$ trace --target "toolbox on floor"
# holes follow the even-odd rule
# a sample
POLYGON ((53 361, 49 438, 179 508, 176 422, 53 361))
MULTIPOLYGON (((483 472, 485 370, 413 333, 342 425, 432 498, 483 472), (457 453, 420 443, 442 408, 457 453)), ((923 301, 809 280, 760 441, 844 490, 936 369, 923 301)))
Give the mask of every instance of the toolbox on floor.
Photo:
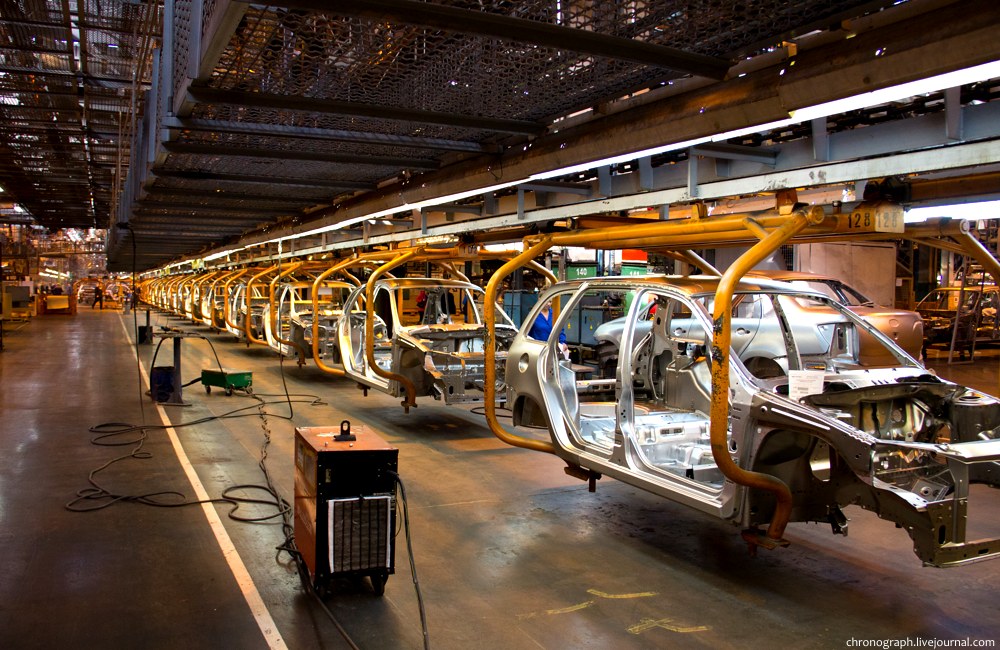
POLYGON ((248 393, 252 392, 252 372, 248 371, 224 370, 215 370, 203 369, 201 375, 201 382, 205 387, 206 393, 210 393, 213 386, 224 389, 227 395, 231 395, 235 389, 245 390, 248 393))

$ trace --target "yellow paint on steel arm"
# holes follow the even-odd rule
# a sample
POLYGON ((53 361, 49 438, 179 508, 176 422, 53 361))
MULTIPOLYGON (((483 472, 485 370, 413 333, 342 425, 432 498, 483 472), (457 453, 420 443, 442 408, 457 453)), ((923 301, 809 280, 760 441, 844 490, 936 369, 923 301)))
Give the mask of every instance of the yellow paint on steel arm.
POLYGON ((710 415, 710 438, 712 453, 718 467, 727 478, 740 485, 773 493, 777 501, 775 511, 767 532, 767 537, 773 540, 780 540, 790 517, 792 504, 791 492, 785 483, 772 475, 746 470, 735 463, 730 454, 728 442, 730 376, 731 314, 733 293, 738 282, 746 273, 810 224, 822 219, 822 208, 813 207, 806 212, 798 211, 787 217, 785 223, 776 228, 736 260, 725 272, 719 282, 713 305, 713 345, 711 358, 712 396, 710 415))
POLYGON ((311 292, 313 313, 312 328, 312 354, 314 362, 318 368, 327 373, 342 377, 346 374, 343 369, 329 366, 321 359, 319 348, 320 344, 319 337, 319 289, 322 283, 329 277, 341 271, 360 285, 356 277, 343 270, 357 262, 355 258, 348 258, 334 264, 319 274, 314 281, 311 292))
POLYGON ((551 237, 543 237, 539 242, 529 247, 522 253, 504 264, 493 275, 487 285, 485 292, 484 320, 487 329, 484 346, 484 405, 487 422, 494 435, 504 442, 511 445, 554 454, 556 450, 551 442, 526 438, 506 431, 496 418, 496 358, 495 339, 497 294, 503 280, 512 272, 546 251, 551 245, 551 237))
POLYGON ((245 297, 246 305, 246 316, 244 320, 244 331, 248 342, 254 343, 262 345, 267 345, 266 341, 257 338, 252 331, 252 307, 251 302, 253 285, 266 275, 278 269, 281 264, 276 264, 265 269, 256 275, 252 276, 246 286, 246 293, 245 297))
POLYGON ((235 280, 250 272, 250 269, 243 269, 230 277, 226 280, 223 286, 223 293, 224 297, 223 308, 223 319, 226 325, 233 330, 237 330, 237 325, 231 318, 230 305, 231 307, 230 287, 235 280))
POLYGON ((374 356, 374 288, 377 280, 391 270, 404 264, 423 250, 419 248, 415 248, 398 255, 388 262, 378 267, 369 278, 366 287, 365 353, 367 362, 374 373, 386 379, 398 381, 404 388, 405 398, 402 404, 406 413, 410 406, 416 407, 415 394, 415 386, 407 377, 384 370, 377 365, 374 356))
POLYGON ((283 338, 278 328, 278 310, 275 301, 275 288, 278 281, 282 278, 290 275, 303 267, 305 262, 298 262, 292 264, 286 269, 277 274, 270 282, 268 295, 269 303, 269 321, 268 326, 274 339, 281 345, 286 345, 295 349, 300 361, 300 365, 304 365, 306 358, 304 348, 295 342, 283 338))

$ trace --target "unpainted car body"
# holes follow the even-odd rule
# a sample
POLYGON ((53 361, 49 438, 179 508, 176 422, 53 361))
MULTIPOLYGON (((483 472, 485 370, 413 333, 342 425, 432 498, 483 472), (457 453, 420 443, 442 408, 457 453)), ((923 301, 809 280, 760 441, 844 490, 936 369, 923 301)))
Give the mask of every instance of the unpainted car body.
POLYGON ((205 285, 200 292, 201 300, 201 322, 214 330, 223 330, 226 326, 224 315, 226 297, 224 293, 226 275, 221 275, 205 285))
MULTIPOLYGON (((969 482, 1000 483, 1000 403, 994 397, 938 379, 871 325, 828 298, 764 279, 741 281, 734 295, 730 365, 728 453, 740 468, 775 476, 790 487, 793 498, 791 521, 828 521, 835 532, 846 532, 847 521, 841 509, 853 503, 905 528, 913 540, 915 553, 926 565, 947 566, 1000 556, 1000 540, 964 541, 969 482), (808 305, 822 306, 822 320, 790 319, 808 305)), ((712 319, 709 312, 719 277, 646 277, 586 279, 556 284, 541 295, 538 303, 557 300, 562 309, 547 340, 533 340, 529 334, 532 313, 508 349, 506 380, 515 425, 547 427, 556 451, 572 468, 613 477, 752 530, 768 522, 776 509, 773 494, 744 487, 722 474, 709 443, 710 432, 712 319), (571 320, 574 306, 598 292, 637 292, 623 324, 621 347, 615 378, 581 379, 558 352, 558 332, 571 320)))
POLYGON ((824 294, 843 305, 873 325, 915 358, 921 358, 924 336, 924 326, 921 314, 916 311, 898 309, 877 305, 871 300, 856 289, 836 278, 814 273, 798 271, 764 270, 753 270, 747 276, 752 277, 762 277, 789 283, 795 286, 824 294))
POLYGON ((328 357, 334 347, 336 324, 343 312, 344 301, 356 286, 346 282, 329 280, 322 282, 319 288, 318 312, 314 312, 312 298, 313 280, 282 282, 276 287, 275 304, 277 311, 275 321, 276 337, 271 325, 271 303, 264 305, 261 311, 261 319, 267 344, 282 355, 293 355, 301 352, 304 357, 312 357, 312 326, 314 318, 319 320, 319 358, 328 357))
MULTIPOLYGON (((748 273, 747 278, 757 277, 787 282, 802 289, 818 292, 835 300, 866 320, 892 339, 913 357, 921 359, 924 341, 924 325, 920 314, 914 311, 901 310, 877 306, 859 292, 837 279, 806 272, 769 270, 755 270, 748 273)), ((595 331, 594 336, 598 342, 598 351, 601 367, 606 376, 612 376, 617 359, 617 350, 620 345, 624 319, 615 319, 603 324, 595 331)), ((823 317, 821 306, 801 304, 802 318, 813 320, 823 317)), ((739 335, 739 327, 733 330, 739 335)))
POLYGON ((972 285, 964 288, 958 287, 941 287, 932 291, 919 302, 916 307, 926 321, 926 340, 928 345, 950 345, 954 334, 956 346, 964 348, 973 344, 1000 342, 1000 321, 997 311, 1000 306, 1000 288, 993 285, 972 285), (954 332, 955 316, 960 312, 958 332, 954 332))
MULTIPOLYGON (((414 385, 416 396, 432 396, 447 404, 478 402, 483 400, 484 360, 483 344, 485 333, 482 317, 482 289, 465 281, 428 278, 388 278, 378 280, 373 288, 374 334, 374 359, 380 370, 405 377, 414 385), (421 291, 427 298, 422 309, 416 306, 421 291)), ((348 299, 338 325, 338 353, 346 374, 365 386, 372 387, 395 396, 402 396, 404 388, 399 380, 382 377, 370 365, 365 355, 366 287, 357 287, 348 299)), ((497 342, 504 351, 516 331, 501 309, 495 307, 498 315, 497 342)))
POLYGON ((266 284, 258 283, 250 284, 248 279, 240 279, 232 284, 228 295, 230 320, 226 325, 226 330, 241 340, 246 339, 247 318, 251 319, 249 325, 254 336, 259 339, 264 336, 264 331, 262 313, 269 300, 267 292, 268 288, 266 284), (248 285, 251 287, 248 295, 248 285))

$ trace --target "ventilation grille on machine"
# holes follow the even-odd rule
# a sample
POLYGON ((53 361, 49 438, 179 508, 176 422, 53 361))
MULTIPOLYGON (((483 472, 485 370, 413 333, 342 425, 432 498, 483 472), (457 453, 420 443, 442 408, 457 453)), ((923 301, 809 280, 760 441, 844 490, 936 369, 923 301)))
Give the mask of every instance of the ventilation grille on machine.
POLYGON ((391 567, 391 552, 390 545, 392 506, 392 496, 372 496, 358 498, 329 500, 329 564, 332 573, 373 569, 391 567))

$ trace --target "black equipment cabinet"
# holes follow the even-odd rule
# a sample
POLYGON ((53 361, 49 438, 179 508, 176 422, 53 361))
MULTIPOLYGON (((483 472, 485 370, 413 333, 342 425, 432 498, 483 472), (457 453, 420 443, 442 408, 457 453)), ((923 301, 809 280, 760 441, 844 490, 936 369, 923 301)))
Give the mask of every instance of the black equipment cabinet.
POLYGON ((395 536, 395 473, 397 469, 398 449, 391 447, 365 425, 350 426, 346 421, 339 427, 296 427, 295 445, 294 533, 297 546, 309 571, 313 586, 321 593, 325 593, 332 577, 369 576, 376 594, 382 595, 388 576, 394 572, 395 536), (343 434, 346 429, 355 439, 350 441, 343 434))

